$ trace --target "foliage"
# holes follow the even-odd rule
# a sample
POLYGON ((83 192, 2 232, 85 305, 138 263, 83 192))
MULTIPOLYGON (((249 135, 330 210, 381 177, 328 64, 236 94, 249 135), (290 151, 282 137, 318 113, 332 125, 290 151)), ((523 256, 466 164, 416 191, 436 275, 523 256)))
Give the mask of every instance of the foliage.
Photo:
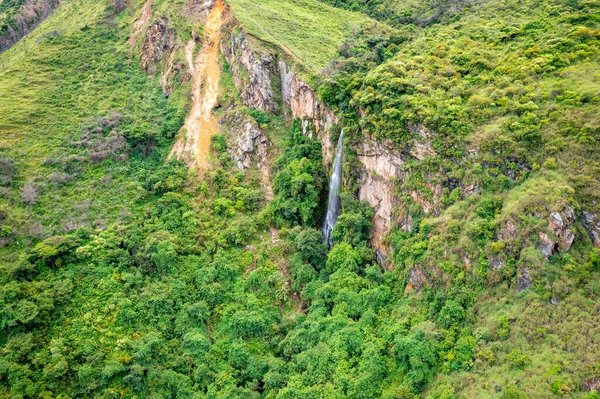
POLYGON ((276 223, 280 226, 287 222, 310 226, 315 225, 318 217, 317 212, 320 208, 320 199, 324 189, 325 179, 323 174, 320 145, 318 141, 308 138, 301 133, 300 120, 296 120, 288 133, 289 135, 284 145, 285 150, 277 162, 279 172, 275 175, 273 187, 276 196, 271 205, 276 215, 276 223))
MULTIPOLYGON (((167 16, 177 35, 173 94, 164 98, 157 77, 148 77, 138 68, 140 42, 132 51, 126 44, 135 17, 128 8, 115 16, 112 2, 68 1, 24 40, 0 57, 0 130, 0 347, 0 397, 101 397, 361 398, 585 397, 579 382, 597 375, 597 311, 600 258, 580 221, 569 226, 576 238, 569 252, 558 252, 546 260, 538 248, 539 227, 546 229, 549 212, 592 210, 597 196, 597 21, 594 1, 564 2, 465 2, 327 1, 332 7, 309 0, 261 1, 231 0, 232 8, 250 34, 283 48, 284 56, 315 72, 333 61, 319 81, 319 98, 342 117, 351 151, 367 136, 384 139, 405 157, 400 179, 389 183, 397 200, 391 233, 381 244, 390 252, 391 271, 376 264, 371 246, 374 209, 355 198, 354 154, 346 153, 342 210, 329 249, 319 229, 327 188, 320 139, 303 136, 301 121, 242 107, 270 137, 274 199, 269 201, 257 168, 238 171, 228 157, 226 134, 211 137, 214 163, 200 178, 166 156, 185 115, 189 89, 182 51, 193 27, 179 2, 154 1, 153 13, 167 16), (419 161, 408 156, 414 140, 426 141, 435 154, 419 161), (417 122, 431 129, 431 138, 417 137, 417 122), (517 292, 526 270, 533 286, 517 292), (392 24, 397 29, 379 26, 359 12, 392 24), (516 228, 515 236, 506 233, 509 220, 516 228), (420 291, 406 288, 420 278, 420 291)), ((231 89, 229 107, 240 106, 231 89)), ((1 2, 2 12, 15 2, 1 2)), ((139 12, 141 0, 130 5, 139 12)))

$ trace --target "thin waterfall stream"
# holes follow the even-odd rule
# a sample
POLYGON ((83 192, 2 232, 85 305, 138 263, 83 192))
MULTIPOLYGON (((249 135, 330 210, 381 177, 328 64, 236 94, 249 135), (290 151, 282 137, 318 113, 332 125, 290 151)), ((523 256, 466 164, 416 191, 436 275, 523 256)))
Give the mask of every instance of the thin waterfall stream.
POLYGON ((333 243, 331 236, 332 231, 336 223, 341 210, 340 208, 339 187, 341 182, 343 149, 343 129, 339 137, 333 166, 329 189, 327 206, 327 210, 324 223, 322 230, 324 236, 324 240, 330 247, 333 243))

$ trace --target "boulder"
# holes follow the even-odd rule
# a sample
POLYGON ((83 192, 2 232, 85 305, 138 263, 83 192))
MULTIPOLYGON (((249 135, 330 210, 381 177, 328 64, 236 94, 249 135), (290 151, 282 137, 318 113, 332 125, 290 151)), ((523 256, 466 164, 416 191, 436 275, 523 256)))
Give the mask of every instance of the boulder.
POLYGON ((539 232, 539 237, 541 242, 540 249, 543 255, 547 258, 557 251, 561 252, 565 252, 569 251, 573 243, 575 236, 571 228, 571 227, 575 221, 575 214, 572 208, 568 205, 560 212, 553 212, 549 214, 548 229, 552 234, 548 234, 545 232, 539 232))

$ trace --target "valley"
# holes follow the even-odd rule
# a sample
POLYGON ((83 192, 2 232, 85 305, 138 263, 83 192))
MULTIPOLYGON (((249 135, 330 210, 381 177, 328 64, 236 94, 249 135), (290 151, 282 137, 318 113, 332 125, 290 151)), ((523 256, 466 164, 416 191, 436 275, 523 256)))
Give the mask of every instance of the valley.
POLYGON ((541 2, 533 0, 446 1, 190 0, 62 0, 58 2, 2 0, 0 12, 0 398, 320 398, 453 399, 598 398, 600 387, 600 122, 599 3, 595 0, 541 2))

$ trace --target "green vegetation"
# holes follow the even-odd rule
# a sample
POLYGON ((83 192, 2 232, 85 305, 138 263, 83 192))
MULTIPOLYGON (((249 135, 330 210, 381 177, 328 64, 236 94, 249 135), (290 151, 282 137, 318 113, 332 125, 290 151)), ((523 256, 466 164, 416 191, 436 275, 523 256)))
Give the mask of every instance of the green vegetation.
MULTIPOLYGON (((443 362, 442 372, 427 390, 429 397, 544 397, 557 396, 586 397, 577 391, 584 379, 597 373, 597 351, 576 350, 571 345, 573 337, 585 348, 597 332, 586 323, 595 313, 597 269, 587 232, 576 226, 578 243, 567 253, 556 253, 547 260, 540 254, 538 232, 546 231, 549 212, 562 212, 566 207, 598 213, 598 151, 599 102, 597 80, 599 63, 597 2, 505 2, 487 1, 422 30, 394 23, 401 33, 375 40, 369 39, 348 48, 338 66, 339 72, 321 85, 320 95, 330 106, 344 114, 351 140, 358 144, 368 135, 392 139, 399 149, 409 150, 414 140, 424 140, 415 133, 414 124, 421 123, 434 132, 429 142, 435 155, 422 162, 409 159, 404 168, 410 172, 397 188, 398 206, 415 223, 412 232, 396 231, 387 238, 394 252, 394 266, 408 275, 419 264, 431 286, 447 287, 449 299, 455 300, 457 290, 468 293, 470 300, 461 303, 465 316, 453 305, 451 314, 438 318, 441 328, 456 322, 464 335, 468 330, 493 332, 484 341, 467 336, 451 338, 455 348, 434 363, 443 362), (533 282, 534 293, 520 294, 514 292, 525 269, 533 282), (581 319, 569 322, 561 312, 581 314, 581 319), (515 226, 515 233, 506 233, 508 221, 515 226), (477 187, 479 194, 466 193, 466 187, 477 187), (543 322, 542 314, 551 315, 552 323, 543 322), (429 203, 438 217, 423 208, 429 203), (468 371, 451 372, 459 364, 468 371), (527 336, 540 336, 537 341, 523 339, 527 336), (433 191, 436 186, 443 192, 441 196, 433 191)), ((357 2, 350 8, 372 14, 372 1, 363 6, 357 2)), ((337 6, 348 6, 347 2, 336 2, 337 6)))
POLYGON ((600 298, 600 250, 594 249, 580 211, 600 213, 599 182, 599 4, 595 1, 491 1, 477 3, 379 0, 371 1, 230 1, 243 29, 283 51, 314 74, 328 66, 317 87, 320 99, 339 115, 346 134, 342 212, 333 231, 333 248, 324 244, 319 230, 327 187, 320 139, 303 135, 301 121, 244 107, 224 60, 217 112, 221 120, 237 113, 260 127, 269 140, 271 193, 265 186, 264 171, 254 166, 240 171, 231 160, 228 131, 211 137, 211 167, 200 177, 167 156, 187 112, 189 85, 183 49, 197 23, 184 2, 155 1, 153 17, 167 16, 178 46, 173 58, 173 92, 165 99, 158 76, 147 76, 140 68, 143 34, 132 49, 126 44, 143 2, 117 12, 112 2, 65 0, 54 14, 0 58, 0 382, 0 398, 388 398, 597 398, 599 394, 582 391, 587 381, 600 376, 598 310, 600 298), (396 200, 392 230, 383 243, 390 251, 392 271, 381 268, 370 245, 374 209, 356 198, 359 171, 356 151, 367 137, 388 140, 405 159, 401 176, 392 183, 396 200), (409 156, 416 140, 429 150, 422 160, 409 156), (550 212, 562 213, 563 230, 549 228, 550 212), (541 233, 554 242, 545 257, 541 233), (360 12, 394 26, 377 25, 360 12), (565 227, 574 235, 568 249, 565 227), (420 123, 431 130, 418 135, 420 123))
POLYGON ((21 5, 22 5, 26 2, 23 0, 2 0, 0 3, 0 34, 2 33, 15 23, 15 17, 21 5))
POLYGON ((458 18, 473 5, 473 2, 468 0, 447 0, 443 1, 419 0, 407 0, 403 1, 389 0, 318 0, 337 7, 354 11, 360 11, 378 20, 385 21, 394 26, 403 27, 410 25, 424 26, 435 23, 450 21, 458 18))
POLYGON ((230 3, 235 16, 243 23, 246 30, 262 40, 280 47, 290 57, 314 73, 319 73, 337 54, 343 42, 357 32, 366 29, 372 29, 375 22, 358 13, 345 11, 317 3, 313 0, 263 0, 259 1, 247 0, 231 0, 230 3))

